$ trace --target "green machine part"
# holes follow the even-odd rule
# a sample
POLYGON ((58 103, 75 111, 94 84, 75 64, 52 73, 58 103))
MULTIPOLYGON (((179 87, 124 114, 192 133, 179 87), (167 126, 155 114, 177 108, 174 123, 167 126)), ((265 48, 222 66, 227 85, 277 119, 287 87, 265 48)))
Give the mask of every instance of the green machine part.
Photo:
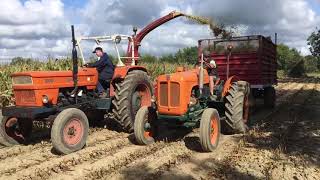
POLYGON ((198 125, 200 121, 203 110, 204 112, 205 107, 199 103, 188 108, 188 110, 184 115, 180 116, 174 116, 170 115, 158 114, 158 119, 160 120, 167 121, 167 123, 176 122, 183 123, 183 126, 188 127, 194 127, 198 125))

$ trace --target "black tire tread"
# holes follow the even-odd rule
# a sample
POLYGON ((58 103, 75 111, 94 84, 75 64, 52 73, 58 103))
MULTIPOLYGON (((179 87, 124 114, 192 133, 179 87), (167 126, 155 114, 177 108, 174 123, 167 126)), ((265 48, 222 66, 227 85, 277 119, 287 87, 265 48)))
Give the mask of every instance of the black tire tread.
POLYGON ((151 96, 153 95, 153 91, 152 84, 150 78, 147 74, 147 73, 141 70, 132 70, 134 71, 130 71, 123 81, 120 83, 116 84, 115 94, 115 100, 111 102, 114 106, 114 108, 113 112, 119 123, 125 131, 130 133, 133 132, 134 126, 134 120, 135 116, 131 112, 131 108, 127 108, 131 105, 128 99, 129 93, 131 89, 134 84, 131 82, 135 82, 137 79, 142 80, 143 80, 149 84, 150 88, 151 96))
POLYGON ((246 93, 243 88, 239 88, 238 84, 236 82, 234 83, 233 83, 229 91, 226 96, 225 101, 225 107, 226 123, 228 126, 228 130, 229 128, 232 133, 245 133, 247 130, 247 125, 244 123, 243 118, 243 106, 244 100, 246 93))

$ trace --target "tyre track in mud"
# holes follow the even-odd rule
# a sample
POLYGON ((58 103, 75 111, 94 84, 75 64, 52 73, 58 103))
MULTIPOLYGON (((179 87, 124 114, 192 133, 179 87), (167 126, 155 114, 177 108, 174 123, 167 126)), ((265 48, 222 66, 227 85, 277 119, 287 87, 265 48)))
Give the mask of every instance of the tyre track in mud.
MULTIPOLYGON (((146 157, 132 162, 126 166, 119 169, 116 172, 109 175, 107 179, 136 179, 137 176, 140 179, 156 179, 158 178, 172 168, 184 163, 189 162, 195 157, 197 159, 201 158, 203 154, 208 154, 206 153, 199 153, 195 150, 190 150, 192 149, 186 147, 185 141, 179 141, 181 142, 176 142, 173 146, 164 148, 146 157)), ((227 149, 223 149, 224 146, 233 145, 229 142, 239 138, 239 136, 223 136, 222 134, 220 141, 221 146, 218 146, 217 151, 213 152, 217 157, 223 157, 227 149), (221 150, 222 148, 224 153, 220 154, 216 153, 216 152, 221 150)), ((174 176, 178 174, 178 173, 174 173, 163 179, 173 179, 178 178, 174 176)), ((186 178, 183 174, 187 173, 190 171, 185 172, 181 169, 179 178, 186 178)), ((198 133, 191 133, 185 138, 192 137, 198 137, 198 133)), ((196 144, 194 148, 199 148, 200 144, 196 144)))
POLYGON ((127 146, 131 146, 131 142, 127 138, 123 139, 124 138, 119 138, 110 141, 106 141, 103 143, 97 144, 94 146, 85 148, 81 150, 74 153, 63 156, 48 159, 48 160, 41 163, 22 170, 14 174, 8 176, 6 175, 0 177, 2 179, 46 179, 53 175, 57 173, 63 173, 70 170, 72 167, 87 161, 91 161, 100 157, 113 155, 117 150, 127 146))
MULTIPOLYGON (((33 152, 40 149, 45 149, 52 148, 52 143, 48 140, 46 141, 42 141, 38 143, 31 145, 25 145, 27 146, 21 145, 17 145, 10 147, 5 147, 0 150, 0 162, 5 159, 18 155, 20 155, 33 152)), ((118 132, 105 129, 98 129, 100 130, 94 132, 89 135, 87 142, 87 146, 93 146, 95 142, 108 140, 113 138, 115 137, 122 136, 124 137, 128 135, 124 133, 118 133, 118 132)))
POLYGON ((117 150, 117 152, 108 156, 105 156, 97 160, 91 162, 89 161, 74 167, 68 172, 57 176, 52 177, 52 179, 71 179, 76 177, 78 179, 99 179, 103 178, 107 176, 111 173, 137 159, 139 159, 165 148, 174 148, 176 143, 170 144, 162 142, 157 142, 159 143, 152 144, 148 146, 143 146, 133 145, 127 146, 121 149, 117 150))
MULTIPOLYGON (((20 171, 29 167, 40 165, 46 161, 50 161, 54 159, 60 159, 66 156, 61 156, 55 155, 52 151, 52 146, 50 142, 50 145, 40 148, 34 149, 30 151, 26 151, 23 153, 18 153, 18 151, 11 153, 9 157, 15 156, 12 158, 8 157, 4 159, 0 160, 0 176, 2 175, 11 174, 20 171)), ((93 156, 99 155, 100 151, 105 150, 103 147, 109 144, 115 145, 117 148, 117 143, 121 146, 124 142, 126 146, 129 142, 128 137, 127 139, 128 134, 122 133, 118 133, 113 131, 107 130, 95 131, 88 139, 86 149, 91 149, 93 156)), ((87 150, 83 152, 87 152, 87 150)))
MULTIPOLYGON (((305 85, 300 93, 296 94, 287 104, 291 104, 288 106, 282 106, 281 111, 270 118, 247 135, 245 145, 235 151, 226 161, 229 167, 237 167, 234 169, 228 169, 223 171, 223 176, 217 176, 220 177, 227 177, 230 179, 236 178, 242 173, 245 177, 250 177, 272 179, 317 179, 314 177, 319 177, 319 172, 316 167, 310 164, 310 159, 317 161, 317 151, 311 146, 318 142, 312 140, 308 142, 309 138, 305 139, 308 134, 309 129, 304 129, 306 126, 302 124, 310 121, 314 122, 319 121, 314 117, 310 118, 305 113, 309 111, 313 111, 309 103, 308 105, 308 100, 313 99, 319 90, 317 90, 320 86, 320 82, 314 81, 305 85), (294 152, 290 150, 296 146, 299 150, 294 152), (255 166, 252 168, 251 164, 261 164, 255 166), (314 155, 312 159, 304 158, 312 156, 314 155), (310 151, 304 155, 305 150, 310 151), (303 156, 298 155, 302 152, 303 156)), ((316 129, 316 124, 313 129, 316 129)))

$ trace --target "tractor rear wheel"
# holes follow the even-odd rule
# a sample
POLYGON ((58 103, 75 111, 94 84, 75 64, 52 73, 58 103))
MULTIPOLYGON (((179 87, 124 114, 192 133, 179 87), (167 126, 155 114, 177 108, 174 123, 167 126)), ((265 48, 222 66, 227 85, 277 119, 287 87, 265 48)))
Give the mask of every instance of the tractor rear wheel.
POLYGON ((150 109, 146 106, 142 106, 138 111, 135 118, 134 129, 134 133, 137 143, 141 145, 146 145, 150 144, 154 142, 154 138, 156 133, 156 126, 155 122, 157 119, 156 113, 154 110, 150 109))
POLYGON ((232 84, 232 85, 226 96, 225 101, 225 109, 226 121, 225 121, 227 126, 226 128, 233 133, 244 133, 248 130, 248 126, 246 124, 248 123, 249 115, 249 87, 248 83, 247 83, 243 81, 239 81, 232 84))
POLYGON ((212 108, 207 108, 209 109, 205 109, 202 115, 200 123, 200 141, 202 148, 205 152, 210 152, 214 150, 218 145, 220 136, 220 120, 219 115, 217 110, 212 108))
POLYGON ((116 88, 115 93, 115 98, 112 102, 114 107, 113 112, 116 118, 124 130, 131 133, 133 131, 134 127, 135 116, 140 107, 145 106, 151 106, 151 99, 153 95, 153 90, 152 83, 149 77, 146 72, 139 70, 135 70, 128 73, 128 74, 122 82, 118 84, 115 84, 116 88))
POLYGON ((61 154, 68 154, 77 151, 81 149, 85 146, 88 135, 89 129, 89 125, 88 120, 84 112, 78 109, 72 108, 68 108, 59 113, 55 119, 51 131, 51 138, 53 146, 56 151, 61 154))
POLYGON ((5 146, 11 146, 19 144, 25 144, 30 136, 32 132, 32 126, 33 128, 32 120, 28 119, 20 119, 13 117, 3 117, 1 114, 0 119, 0 144, 4 145, 5 146))
POLYGON ((268 108, 274 108, 275 106, 276 97, 276 93, 274 87, 266 87, 264 90, 264 106, 268 108))

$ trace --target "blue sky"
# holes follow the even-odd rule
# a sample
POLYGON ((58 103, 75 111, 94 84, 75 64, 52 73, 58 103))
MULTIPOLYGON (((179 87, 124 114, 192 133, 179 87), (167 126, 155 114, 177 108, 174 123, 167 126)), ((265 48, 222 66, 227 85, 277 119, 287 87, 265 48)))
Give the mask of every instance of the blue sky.
POLYGON ((87 3, 89 1, 85 0, 63 0, 63 2, 66 7, 71 7, 69 6, 80 8, 84 7, 87 3))
POLYGON ((308 2, 313 10, 319 15, 320 15, 320 0, 308 0, 308 2))

